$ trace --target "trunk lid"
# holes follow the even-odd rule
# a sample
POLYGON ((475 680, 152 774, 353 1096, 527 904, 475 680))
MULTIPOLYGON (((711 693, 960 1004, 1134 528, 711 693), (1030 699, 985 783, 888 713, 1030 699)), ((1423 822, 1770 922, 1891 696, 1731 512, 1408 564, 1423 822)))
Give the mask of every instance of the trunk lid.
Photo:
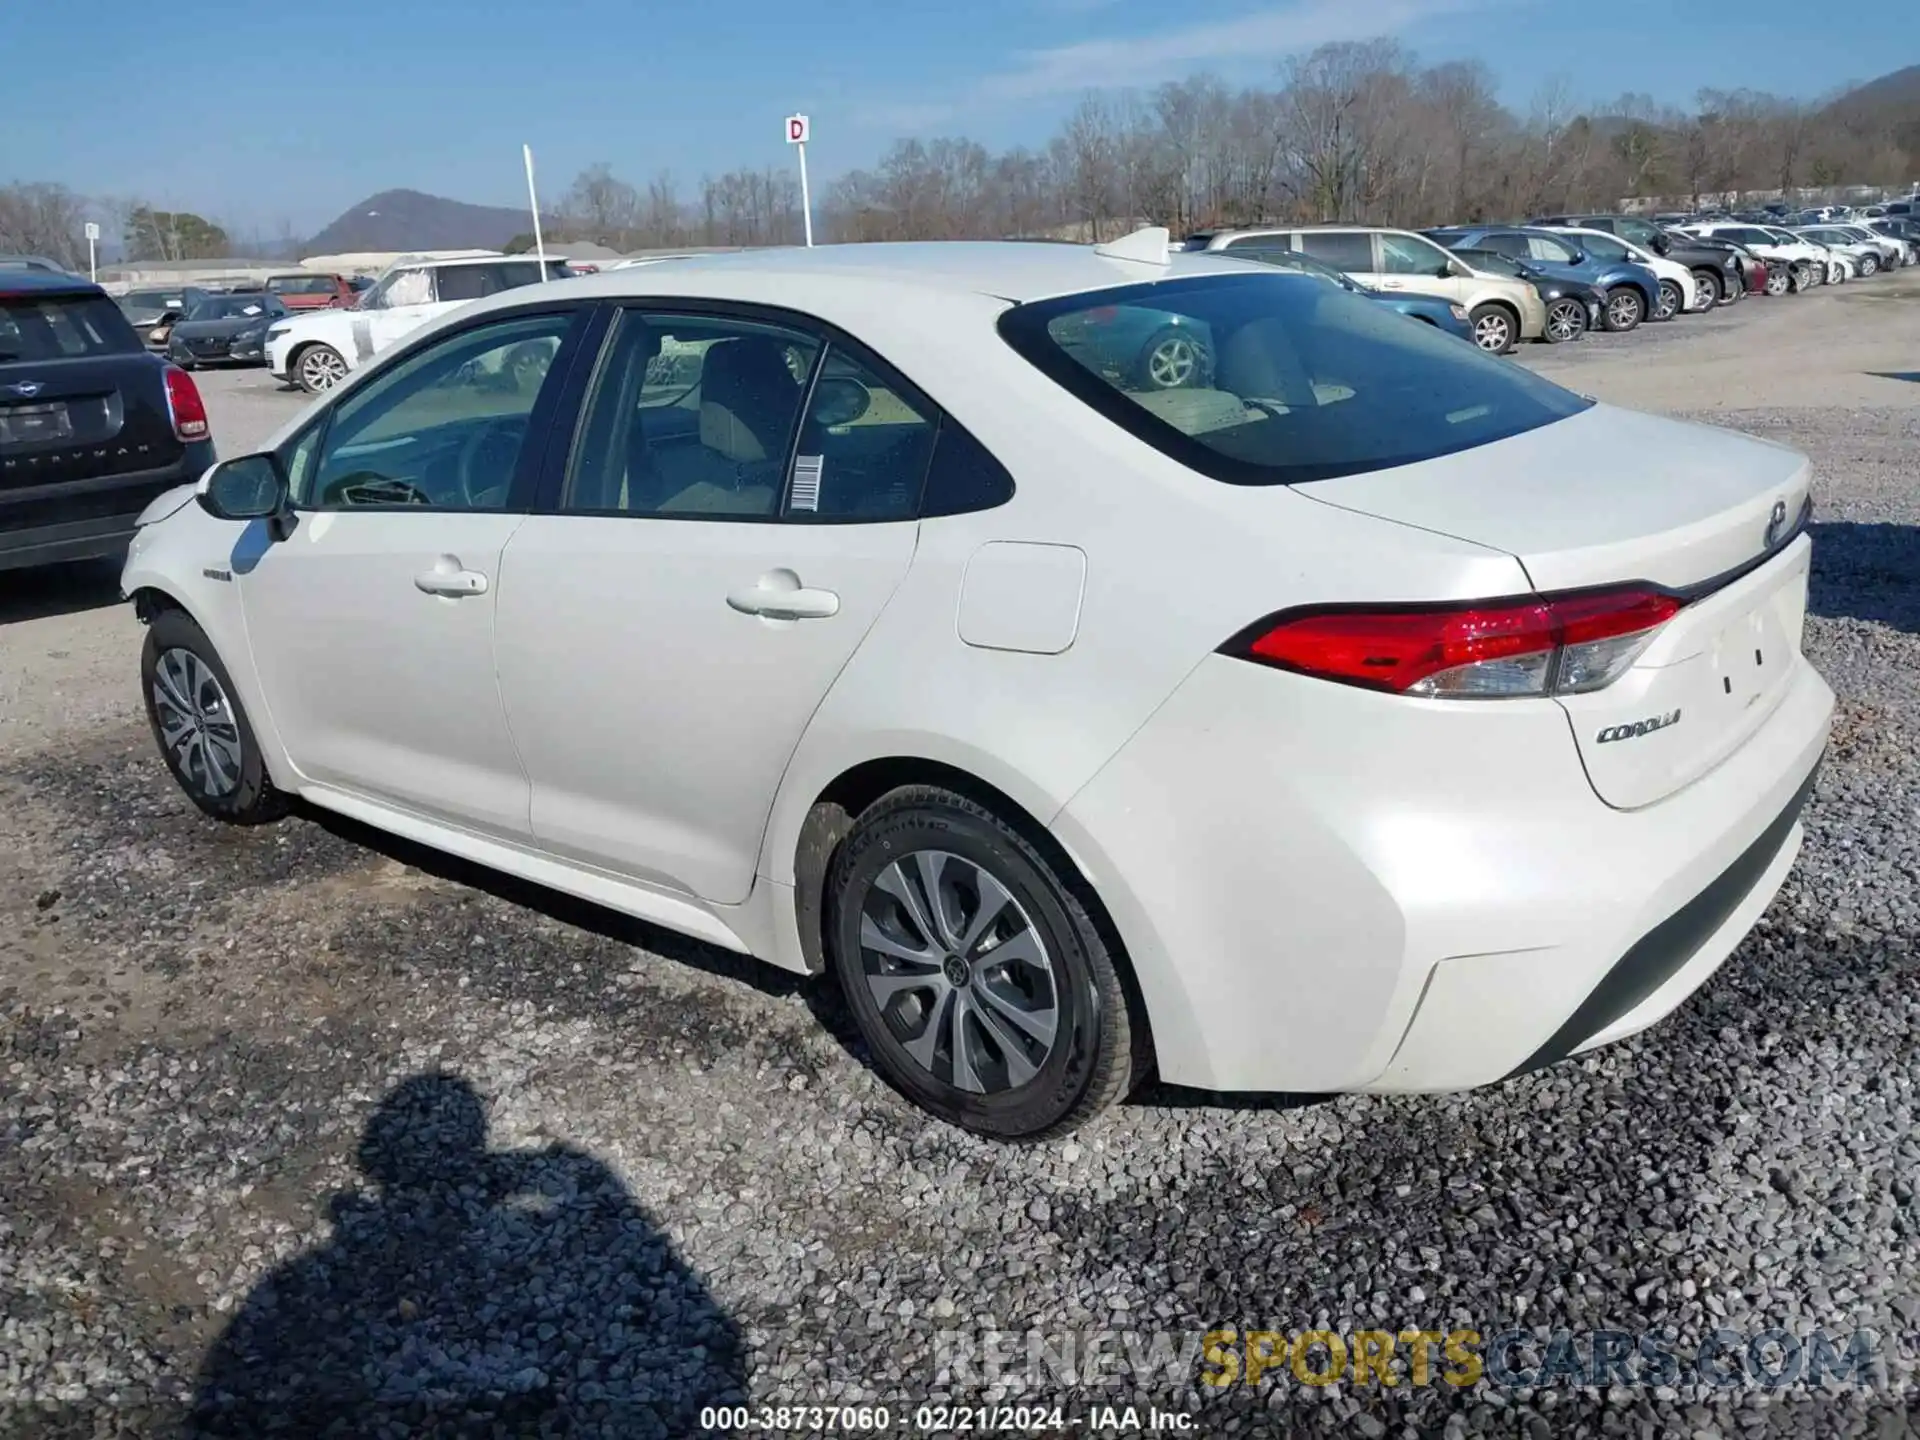
MULTIPOLYGON (((175 436, 167 409, 161 361, 142 352, 0 364, 0 500, 28 498, 25 493, 46 487, 162 468, 178 463, 185 448, 175 436)), ((8 507, 0 509, 0 525, 8 519, 8 507)))
POLYGON ((1298 485, 1295 490, 1322 502, 1506 551, 1520 561, 1537 590, 1551 592, 1642 582, 1681 594, 1689 602, 1660 631, 1625 676, 1596 693, 1560 697, 1589 776, 1600 799, 1618 808, 1637 808, 1672 794, 1718 764, 1751 736, 1783 696, 1800 648, 1811 543, 1799 533, 1811 484, 1806 458, 1782 445, 1712 428, 1597 405, 1579 414, 1510 439, 1412 466, 1298 485))

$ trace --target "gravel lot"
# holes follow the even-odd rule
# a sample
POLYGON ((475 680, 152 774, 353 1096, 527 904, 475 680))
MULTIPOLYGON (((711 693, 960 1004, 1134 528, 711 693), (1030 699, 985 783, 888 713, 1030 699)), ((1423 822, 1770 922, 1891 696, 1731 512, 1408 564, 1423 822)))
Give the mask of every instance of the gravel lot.
MULTIPOLYGON (((0 1403, 0 1432, 153 1433, 182 1421, 214 1434, 695 1434, 702 1404, 891 1403, 897 1432, 923 1401, 1024 1398, 1087 1420, 1092 1403, 1147 1402, 1195 1416, 1192 1434, 1910 1434, 1920 1390, 1920 758, 1920 495, 1920 281, 1894 277, 1527 354, 1522 361, 1584 392, 1782 438, 1815 457, 1819 524, 1807 647, 1842 699, 1799 866, 1760 927, 1708 988, 1650 1033, 1595 1056, 1467 1096, 1284 1104, 1151 1091, 1068 1143, 1001 1149, 921 1119, 869 1072, 832 991, 324 818, 241 833, 200 819, 152 756, 134 685, 138 627, 96 575, 0 576, 0 1403), (1286 1377, 1219 1391, 1147 1369, 999 1393, 966 1366, 935 1374, 936 1334, 1226 1329, 1665 1330, 1683 1352, 1717 1328, 1875 1334, 1868 1384, 1848 1390, 1713 1388, 1308 1387, 1286 1377)), ((301 403, 256 372, 203 377, 223 452, 241 454, 301 403)))

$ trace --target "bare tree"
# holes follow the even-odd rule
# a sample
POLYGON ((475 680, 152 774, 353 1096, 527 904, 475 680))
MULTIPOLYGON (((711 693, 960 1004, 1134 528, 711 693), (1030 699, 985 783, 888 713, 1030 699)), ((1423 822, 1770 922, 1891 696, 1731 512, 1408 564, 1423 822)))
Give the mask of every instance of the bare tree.
POLYGON ((41 181, 0 186, 0 251, 40 255, 70 268, 84 267, 88 249, 83 234, 87 205, 84 199, 63 185, 41 181))

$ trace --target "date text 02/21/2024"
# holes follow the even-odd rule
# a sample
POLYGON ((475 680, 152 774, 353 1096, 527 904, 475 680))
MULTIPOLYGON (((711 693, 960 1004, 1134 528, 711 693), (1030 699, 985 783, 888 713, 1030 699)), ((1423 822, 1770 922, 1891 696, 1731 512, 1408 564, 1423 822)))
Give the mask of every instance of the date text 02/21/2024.
POLYGON ((1193 1417, 1180 1412, 1124 1405, 1096 1405, 1083 1414, 1068 1414, 1063 1406, 1013 1406, 924 1405, 898 1416, 887 1406, 724 1406, 703 1408, 699 1426, 707 1433, 790 1433, 795 1430, 853 1435, 888 1433, 911 1419, 910 1432, 921 1434, 984 1433, 1019 1434, 1074 1433, 1189 1433, 1193 1427, 1193 1417))

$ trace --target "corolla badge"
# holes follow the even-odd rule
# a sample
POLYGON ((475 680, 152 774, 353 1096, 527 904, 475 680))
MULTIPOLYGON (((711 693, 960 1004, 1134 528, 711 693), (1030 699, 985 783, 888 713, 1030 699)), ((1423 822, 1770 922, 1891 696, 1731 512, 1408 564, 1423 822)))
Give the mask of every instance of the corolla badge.
POLYGON ((1773 505, 1764 536, 1764 544, 1769 550, 1775 546, 1786 526, 1787 518, 1787 508, 1785 500, 1777 500, 1773 505))
POLYGON ((22 381, 8 384, 0 388, 22 398, 31 398, 39 394, 44 387, 43 383, 34 381, 22 381))
POLYGON ((1596 735, 1596 743, 1610 743, 1639 737, 1678 723, 1681 717, 1681 711, 1676 709, 1668 713, 1634 722, 1606 727, 1596 735))

